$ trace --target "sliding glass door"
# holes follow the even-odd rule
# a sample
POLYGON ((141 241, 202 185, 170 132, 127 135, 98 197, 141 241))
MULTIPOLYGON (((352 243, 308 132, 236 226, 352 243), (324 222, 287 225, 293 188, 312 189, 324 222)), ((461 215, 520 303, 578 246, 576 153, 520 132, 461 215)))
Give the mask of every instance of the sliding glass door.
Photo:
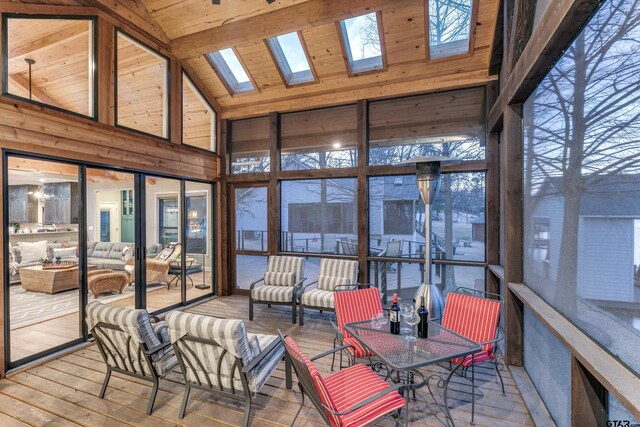
POLYGON ((9 329, 6 360, 13 362, 22 360, 27 361, 47 351, 55 350, 82 339, 81 316, 81 272, 84 266, 78 263, 80 235, 80 168, 73 164, 9 156, 6 160, 5 213, 6 232, 5 279, 5 296, 9 307, 4 324, 9 329))
POLYGON ((88 339, 90 333, 84 321, 86 303, 96 300, 118 307, 145 308, 152 313, 162 312, 215 293, 214 188, 212 184, 118 169, 3 152, 5 169, 3 182, 5 242, 3 247, 5 260, 4 285, 7 307, 4 321, 6 332, 5 361, 10 369, 88 339))

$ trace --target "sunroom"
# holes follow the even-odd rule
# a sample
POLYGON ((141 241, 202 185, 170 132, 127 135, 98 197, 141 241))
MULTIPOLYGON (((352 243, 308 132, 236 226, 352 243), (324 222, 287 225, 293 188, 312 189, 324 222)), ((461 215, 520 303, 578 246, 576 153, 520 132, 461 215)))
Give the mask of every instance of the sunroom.
POLYGON ((2 241, 0 309, 0 424, 8 426, 81 425, 242 426, 329 425, 640 426, 640 32, 640 0, 82 0, 0 1, 2 89, 0 96, 0 237, 2 241))

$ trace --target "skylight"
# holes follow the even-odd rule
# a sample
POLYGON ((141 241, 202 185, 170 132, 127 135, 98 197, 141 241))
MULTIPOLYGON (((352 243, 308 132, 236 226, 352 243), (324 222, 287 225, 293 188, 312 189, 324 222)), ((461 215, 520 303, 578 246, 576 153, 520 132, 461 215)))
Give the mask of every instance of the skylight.
POLYGON ((378 22, 378 17, 375 11, 368 14, 355 17, 340 21, 340 28, 346 54, 350 71, 353 74, 370 71, 383 68, 382 48, 378 22))
POLYGON ((267 43, 276 61, 280 71, 287 85, 292 85, 313 82, 315 78, 311 69, 310 63, 298 33, 294 32, 268 39, 267 43))
POLYGON ((246 71, 232 48, 225 49, 208 54, 208 56, 221 78, 231 93, 234 94, 252 91, 255 89, 246 71))
POLYGON ((473 4, 473 0, 428 0, 428 17, 429 53, 430 59, 434 59, 467 53, 470 46, 471 20, 473 4))

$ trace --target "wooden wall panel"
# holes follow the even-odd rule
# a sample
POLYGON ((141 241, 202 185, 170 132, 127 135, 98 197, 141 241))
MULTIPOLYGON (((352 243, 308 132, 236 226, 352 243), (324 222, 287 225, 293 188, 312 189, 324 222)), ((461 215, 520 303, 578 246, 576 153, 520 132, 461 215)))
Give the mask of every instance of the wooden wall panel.
POLYGON ((121 129, 117 129, 88 120, 75 118, 43 108, 39 109, 19 101, 0 99, 0 146, 28 152, 39 153, 101 164, 147 170, 199 179, 213 180, 218 178, 216 155, 203 153, 199 150, 177 145, 121 129))

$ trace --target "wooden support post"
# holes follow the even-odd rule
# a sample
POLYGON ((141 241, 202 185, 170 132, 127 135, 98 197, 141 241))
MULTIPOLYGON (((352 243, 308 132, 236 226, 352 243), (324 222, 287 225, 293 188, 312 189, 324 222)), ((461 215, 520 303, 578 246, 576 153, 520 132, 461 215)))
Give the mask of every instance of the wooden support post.
POLYGON ((230 234, 233 230, 229 227, 229 217, 230 213, 228 187, 227 177, 228 175, 228 140, 230 137, 230 123, 226 120, 220 120, 220 135, 218 147, 219 156, 219 163, 218 176, 220 176, 220 180, 218 185, 217 200, 218 221, 217 226, 219 231, 218 236, 218 275, 219 279, 218 284, 218 294, 223 296, 232 294, 233 282, 233 277, 230 276, 230 255, 232 252, 230 234))
MULTIPOLYGON (((522 105, 507 106, 504 115, 504 126, 501 147, 504 152, 503 156, 504 162, 501 176, 502 180, 501 185, 504 192, 504 240, 501 246, 504 252, 505 283, 521 283, 523 280, 522 207, 523 185, 522 180, 522 137, 523 133, 522 122, 522 105)), ((522 303, 510 292, 506 292, 505 298, 506 308, 505 313, 506 335, 506 359, 508 364, 521 366, 523 362, 523 312, 522 303)))
POLYGON ((96 59, 97 66, 98 80, 97 96, 97 103, 98 109, 97 116, 99 122, 111 126, 115 123, 114 69, 115 33, 115 27, 111 22, 103 18, 98 18, 98 55, 96 59))
POLYGON ((597 427, 606 425, 607 418, 608 398, 607 390, 604 387, 575 357, 571 357, 571 427, 597 427))
MULTIPOLYGON (((5 337, 5 327, 9 327, 5 323, 5 314, 4 310, 5 304, 5 289, 7 289, 7 284, 5 283, 6 273, 6 262, 3 243, 2 256, 0 256, 0 272, 2 279, 2 288, 0 291, 0 378, 4 378, 6 365, 5 356, 5 347, 7 344, 4 339, 5 337)), ((4 224, 4 197, 0 197, 0 242, 4 242, 4 233, 6 232, 5 227, 1 224, 4 224)), ((9 166, 4 164, 4 156, 0 156, 0 189, 4 189, 4 169, 9 166)))
POLYGON ((280 170, 280 135, 281 119, 280 114, 275 112, 270 114, 270 167, 268 193, 268 250, 269 254, 277 254, 279 250, 280 210, 280 198, 279 183, 277 178, 280 170))
POLYGON ((368 105, 366 100, 359 100, 357 104, 357 145, 358 161, 357 184, 357 219, 358 259, 360 272, 359 277, 360 283, 369 283, 369 271, 367 259, 369 246, 368 225, 368 179, 366 174, 367 158, 368 128, 368 105))
MULTIPOLYGON (((486 260, 489 265, 498 265, 500 261, 500 168, 500 135, 497 133, 488 133, 486 139, 486 154, 487 162, 486 185, 486 260)), ((487 268, 485 289, 489 292, 500 294, 500 285, 499 281, 491 271, 487 268)), ((487 87, 487 106, 491 106, 497 97, 497 82, 492 82, 487 87)))
POLYGON ((170 98, 169 102, 170 134, 170 139, 173 144, 182 144, 182 127, 183 123, 182 106, 182 70, 180 62, 174 59, 170 59, 170 85, 169 90, 170 98))

